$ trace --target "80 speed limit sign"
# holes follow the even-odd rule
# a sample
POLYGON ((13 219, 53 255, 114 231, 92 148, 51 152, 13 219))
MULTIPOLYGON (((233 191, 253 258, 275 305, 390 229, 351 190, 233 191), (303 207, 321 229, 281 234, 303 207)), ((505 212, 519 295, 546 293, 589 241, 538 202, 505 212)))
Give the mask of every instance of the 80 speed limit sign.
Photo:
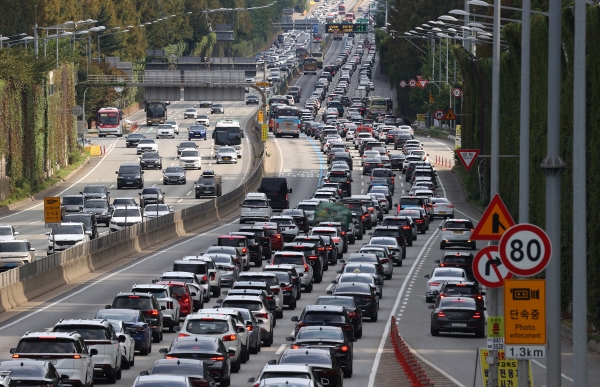
POLYGON ((501 239, 499 245, 499 249, 501 260, 511 272, 517 275, 526 277, 534 275, 544 270, 550 261, 551 253, 551 244, 548 235, 540 228, 531 224, 518 224, 506 230, 501 239))

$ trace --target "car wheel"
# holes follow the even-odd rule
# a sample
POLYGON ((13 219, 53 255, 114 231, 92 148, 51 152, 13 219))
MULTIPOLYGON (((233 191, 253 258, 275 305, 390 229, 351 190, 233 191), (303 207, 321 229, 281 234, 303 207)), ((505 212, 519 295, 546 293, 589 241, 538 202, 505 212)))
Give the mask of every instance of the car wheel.
POLYGON ((472 250, 476 250, 477 249, 476 244, 475 240, 474 242, 473 240, 471 247, 472 250))
POLYGON ((276 311, 276 318, 280 318, 279 319, 283 318, 283 310, 279 311, 276 311))
POLYGON ((372 322, 376 322, 378 319, 378 312, 376 313, 372 316, 371 315, 370 321, 372 322))
POLYGON ((362 326, 361 329, 359 331, 355 332, 355 337, 358 338, 362 338, 363 333, 362 326))
POLYGON ((260 258, 255 262, 255 266, 257 267, 261 267, 262 265, 262 258, 260 258))
POLYGON ((154 333, 153 331, 153 342, 156 343, 160 343, 160 334, 158 333, 154 333))
POLYGON ((427 295, 425 299, 426 303, 430 303, 432 302, 432 298, 431 297, 427 297, 427 295))
POLYGON ((426 230, 424 227, 420 232, 421 234, 425 234, 426 230))
POLYGON ((440 249, 445 249, 446 247, 445 243, 444 242, 440 242, 440 249))
POLYGON ((305 287, 307 293, 311 293, 313 289, 313 285, 311 282, 311 284, 305 287))
POLYGON ((297 305, 297 301, 295 297, 289 305, 289 308, 292 310, 296 309, 297 305))
POLYGON ((485 337, 485 333, 484 330, 480 330, 475 332, 475 337, 477 338, 481 338, 485 337))
POLYGON ((140 355, 142 356, 146 356, 148 355, 150 351, 149 352, 150 344, 148 347, 140 349, 140 355))
POLYGON ((394 275, 390 273, 390 274, 385 276, 386 281, 387 280, 391 280, 392 279, 392 275, 394 275))
POLYGON ((130 369, 131 367, 131 365, 128 359, 124 356, 122 356, 121 361, 121 365, 122 369, 130 369))
POLYGON ((435 329, 432 327, 431 329, 430 327, 430 331, 432 336, 437 336, 435 337, 439 336, 439 330, 435 329))
POLYGON ((122 368, 119 368, 117 372, 116 373, 116 378, 117 380, 121 380, 122 376, 122 368))
POLYGON ((221 287, 220 285, 217 289, 213 290, 212 295, 213 293, 213 297, 217 297, 221 295, 221 287))
POLYGON ((238 356, 238 360, 236 362, 232 364, 231 368, 231 372, 236 373, 237 373, 240 371, 241 367, 241 358, 242 357, 238 356))
MULTIPOLYGON (((318 275, 320 276, 315 276, 313 279, 315 284, 316 283, 321 283, 322 281, 322 275, 318 275)), ((312 283, 311 285, 311 292, 312 290, 312 283)))
POLYGON ((229 387, 230 385, 230 376, 229 378, 220 380, 219 386, 222 387, 229 387))
POLYGON ((129 366, 132 367, 135 365, 135 350, 132 350, 132 356, 130 360, 129 361, 129 366))
POLYGON ((249 358, 249 356, 248 349, 244 346, 243 345, 241 352, 241 363, 244 364, 246 363, 249 358))
POLYGON ((116 370, 111 373, 113 374, 106 375, 106 382, 109 384, 115 384, 117 379, 116 376, 116 370))
POLYGON ((260 340, 257 340, 257 342, 254 347, 250 347, 249 353, 252 354, 257 354, 259 351, 260 340))

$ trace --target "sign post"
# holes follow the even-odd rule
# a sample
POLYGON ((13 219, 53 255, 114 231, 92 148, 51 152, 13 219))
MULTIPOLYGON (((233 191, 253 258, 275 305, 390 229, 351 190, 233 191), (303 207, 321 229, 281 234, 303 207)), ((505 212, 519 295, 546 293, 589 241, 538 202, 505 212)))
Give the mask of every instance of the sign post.
POLYGON ((264 119, 264 114, 262 110, 260 108, 258 111, 257 121, 260 123, 262 123, 264 119))
POLYGON ((434 111, 434 118, 439 121, 443 120, 445 114, 443 110, 439 109, 438 109, 434 111))
POLYGON ((504 350, 504 318, 499 316, 487 316, 487 350, 504 350))

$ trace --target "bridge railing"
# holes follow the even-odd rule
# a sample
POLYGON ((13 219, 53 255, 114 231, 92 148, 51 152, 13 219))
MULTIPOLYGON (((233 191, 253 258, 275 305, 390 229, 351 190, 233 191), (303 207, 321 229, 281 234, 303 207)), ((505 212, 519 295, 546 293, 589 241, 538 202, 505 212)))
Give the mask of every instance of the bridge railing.
POLYGON ((124 85, 133 84, 156 85, 169 85, 192 86, 196 85, 203 86, 238 86, 243 87, 245 83, 245 76, 225 74, 216 71, 215 74, 190 74, 185 72, 179 74, 167 73, 163 74, 141 75, 88 75, 87 82, 91 84, 105 84, 124 85))

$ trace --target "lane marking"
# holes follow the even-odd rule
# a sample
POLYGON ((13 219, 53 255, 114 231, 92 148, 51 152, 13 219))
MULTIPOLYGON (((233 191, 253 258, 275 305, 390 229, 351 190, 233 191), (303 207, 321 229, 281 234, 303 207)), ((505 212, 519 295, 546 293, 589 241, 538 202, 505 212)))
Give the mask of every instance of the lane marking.
MULTIPOLYGON (((532 362, 540 367, 544 369, 547 369, 545 365, 541 364, 541 363, 534 359, 531 359, 532 362)), ((570 381, 570 382, 574 382, 574 379, 571 378, 562 373, 561 372, 561 376, 566 379, 570 381)))
POLYGON ((277 355, 281 354, 285 349, 286 345, 287 344, 281 344, 281 345, 275 353, 277 355))

